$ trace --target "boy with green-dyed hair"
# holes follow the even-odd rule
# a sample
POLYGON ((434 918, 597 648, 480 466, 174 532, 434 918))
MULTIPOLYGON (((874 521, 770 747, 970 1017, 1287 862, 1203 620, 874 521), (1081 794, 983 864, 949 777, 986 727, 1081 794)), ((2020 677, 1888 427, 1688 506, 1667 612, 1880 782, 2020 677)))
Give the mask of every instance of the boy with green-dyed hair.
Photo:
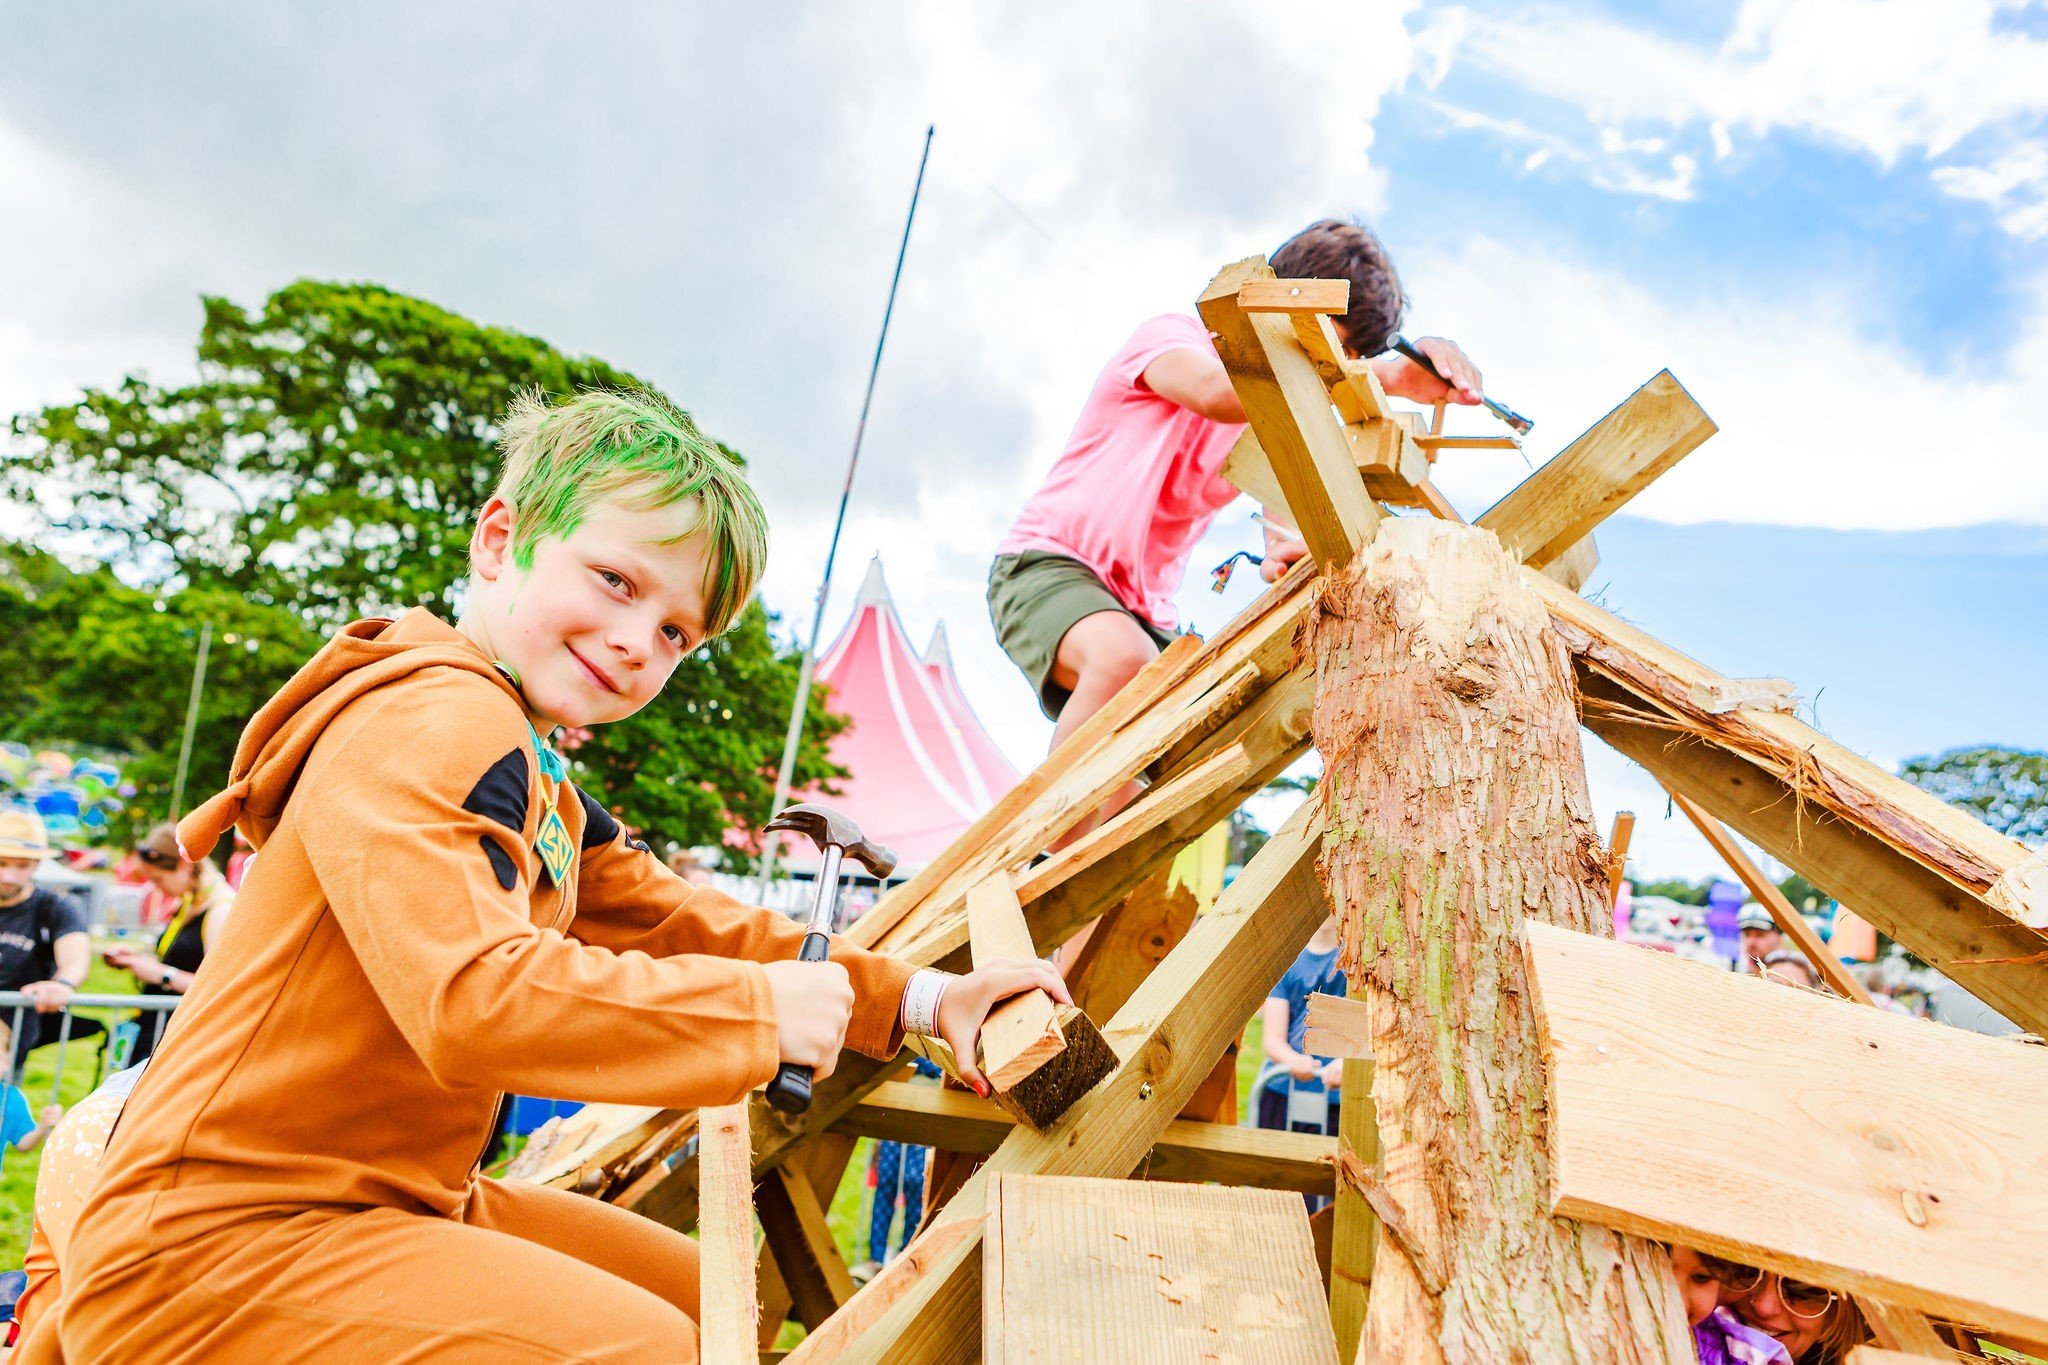
POLYGON ((619 1209, 557 1190, 480 1178, 478 1165, 504 1092, 673 1108, 732 1102, 792 1061, 829 1076, 843 1045, 881 1058, 894 1054, 906 1029, 941 1035, 965 1059, 992 1004, 1031 986, 1068 996, 1045 963, 1000 963, 956 979, 836 942, 829 963, 797 962, 802 926, 682 880, 626 835, 610 811, 571 784, 546 739, 557 727, 620 720, 652 700, 682 657, 734 622, 760 577, 766 535, 760 506, 734 462, 667 405, 645 395, 588 393, 551 408, 522 398, 505 422, 505 475, 474 527, 468 605, 456 628, 423 611, 346 627, 249 723, 229 787, 180 824, 185 851, 201 855, 234 823, 260 847, 230 920, 133 1094, 63 1260, 58 1306, 32 1325, 21 1360, 696 1359, 697 1255, 690 1239, 619 1209))

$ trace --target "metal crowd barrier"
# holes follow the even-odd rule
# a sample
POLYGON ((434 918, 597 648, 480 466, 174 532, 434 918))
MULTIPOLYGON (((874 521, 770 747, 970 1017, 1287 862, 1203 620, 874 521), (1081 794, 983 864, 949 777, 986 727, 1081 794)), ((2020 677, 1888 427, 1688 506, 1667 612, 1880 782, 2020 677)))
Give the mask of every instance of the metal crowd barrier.
MULTIPOLYGON (((32 1049, 21 1046, 26 1030, 41 1028, 34 1004, 21 991, 0 991, 0 1021, 8 1028, 8 1045, 5 1055, 5 1084, 20 1089, 28 1060, 32 1054, 54 1048, 48 1097, 39 1104, 30 1099, 31 1113, 38 1113, 43 1104, 60 1103, 69 1049, 88 1046, 96 1036, 100 1041, 93 1058, 94 1088, 111 1072, 126 1067, 142 1035, 148 1034, 152 1046, 160 1040, 170 1013, 182 997, 175 995, 121 995, 75 994, 65 1009, 56 1015, 55 1040, 32 1049), (83 1010, 107 1017, 97 1019, 105 1032, 73 1037, 73 1013, 83 1010)), ((0 1143, 0 1169, 13 1151, 12 1144, 0 1143)))

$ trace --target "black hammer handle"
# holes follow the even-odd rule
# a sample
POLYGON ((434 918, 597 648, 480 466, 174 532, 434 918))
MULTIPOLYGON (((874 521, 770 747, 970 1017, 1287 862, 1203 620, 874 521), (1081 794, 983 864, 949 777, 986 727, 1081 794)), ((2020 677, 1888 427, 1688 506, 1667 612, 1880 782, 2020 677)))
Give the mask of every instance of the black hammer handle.
MULTIPOLYGON (((767 1089, 767 1099, 771 1106, 784 1113, 797 1114, 807 1109, 810 1103, 813 1073, 813 1068, 785 1061, 780 1067, 776 1076, 767 1089)), ((813 929, 805 935, 799 955, 799 961, 814 962, 827 960, 829 948, 828 935, 813 929)))
MULTIPOLYGON (((1427 355, 1398 334, 1389 340, 1389 348, 1396 351, 1439 380, 1448 383, 1427 355)), ((1532 421, 1482 393, 1481 403, 1518 434, 1526 434, 1534 427, 1532 421)))

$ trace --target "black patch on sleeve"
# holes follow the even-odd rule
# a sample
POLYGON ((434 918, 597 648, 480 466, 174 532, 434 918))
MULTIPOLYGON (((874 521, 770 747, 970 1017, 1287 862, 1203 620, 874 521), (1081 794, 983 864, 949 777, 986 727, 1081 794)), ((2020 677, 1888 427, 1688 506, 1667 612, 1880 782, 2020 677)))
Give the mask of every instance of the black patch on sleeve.
POLYGON ((651 848, 644 840, 637 838, 630 838, 625 842, 631 847, 641 852, 651 854, 652 852, 651 848))
POLYGON ((620 827, 614 817, 592 798, 589 794, 578 787, 577 794, 585 812, 586 822, 580 845, 581 850, 586 851, 609 843, 618 835, 620 827))
POLYGON ((509 891, 513 889, 517 880, 517 868, 513 858, 494 837, 488 834, 479 835, 479 841, 502 888, 509 891))
POLYGON ((463 801, 463 809, 485 817, 523 837, 529 806, 530 776, 524 749, 514 749, 491 765, 463 801))

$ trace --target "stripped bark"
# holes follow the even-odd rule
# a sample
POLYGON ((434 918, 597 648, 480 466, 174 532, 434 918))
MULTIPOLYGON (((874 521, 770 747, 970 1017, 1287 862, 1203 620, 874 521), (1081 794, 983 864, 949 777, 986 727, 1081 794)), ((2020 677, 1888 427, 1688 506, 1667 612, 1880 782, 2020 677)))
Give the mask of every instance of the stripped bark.
POLYGON ((1569 665, 1543 607, 1491 533, 1415 517, 1387 521, 1350 568, 1327 584, 1309 635, 1320 678, 1313 736, 1324 756, 1330 819, 1321 872, 1343 919, 1343 964, 1372 1013, 1382 1171, 1376 1189, 1386 1203, 1360 1359, 1447 1362, 1692 1360, 1694 1351, 1666 1258, 1653 1244, 1549 1215, 1542 1060, 1519 938, 1524 916, 1584 931, 1604 931, 1604 859, 1585 784, 1569 665))

